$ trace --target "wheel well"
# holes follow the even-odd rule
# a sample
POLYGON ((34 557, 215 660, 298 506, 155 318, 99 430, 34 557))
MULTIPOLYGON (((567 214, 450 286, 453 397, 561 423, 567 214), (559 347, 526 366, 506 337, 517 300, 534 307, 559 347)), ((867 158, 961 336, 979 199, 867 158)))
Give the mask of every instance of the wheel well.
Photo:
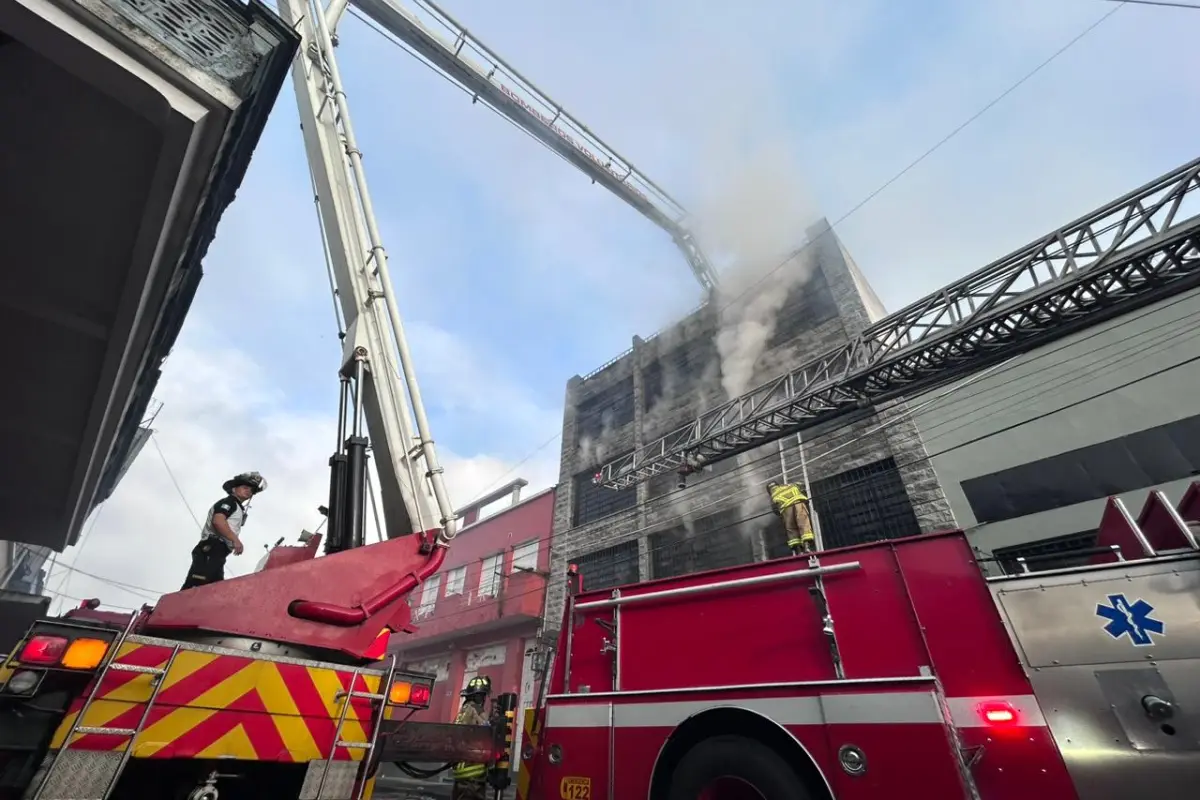
POLYGON ((669 781, 676 767, 691 748, 710 737, 721 735, 738 735, 758 741, 779 754, 798 774, 813 794, 814 800, 832 800, 827 783, 808 751, 784 728, 777 723, 755 712, 739 708, 714 708, 689 718, 679 725, 664 745, 655 764, 650 793, 650 800, 665 800, 669 781))

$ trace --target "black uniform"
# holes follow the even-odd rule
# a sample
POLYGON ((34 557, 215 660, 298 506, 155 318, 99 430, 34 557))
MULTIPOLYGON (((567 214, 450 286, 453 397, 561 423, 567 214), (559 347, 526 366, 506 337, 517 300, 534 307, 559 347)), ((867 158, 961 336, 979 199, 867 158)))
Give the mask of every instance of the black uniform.
POLYGON ((223 498, 213 505, 209 511, 202 533, 201 540, 192 550, 192 563, 187 577, 181 590, 187 589, 223 580, 225 563, 229 554, 233 549, 233 543, 219 534, 213 526, 213 517, 217 514, 224 515, 229 526, 235 534, 239 533, 246 519, 247 511, 241 502, 231 494, 223 498))

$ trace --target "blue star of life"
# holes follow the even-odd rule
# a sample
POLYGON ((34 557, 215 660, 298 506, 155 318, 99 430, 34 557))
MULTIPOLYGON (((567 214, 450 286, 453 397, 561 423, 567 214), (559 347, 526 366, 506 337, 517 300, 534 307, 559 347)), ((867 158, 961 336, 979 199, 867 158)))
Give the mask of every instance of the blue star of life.
POLYGON ((1114 639, 1118 639, 1127 635, 1134 646, 1147 646, 1155 644, 1150 634, 1165 635, 1165 623, 1149 615, 1155 610, 1152 605, 1140 598, 1132 602, 1123 594, 1107 595, 1108 604, 1097 604, 1095 615, 1109 621, 1104 625, 1104 630, 1114 639))

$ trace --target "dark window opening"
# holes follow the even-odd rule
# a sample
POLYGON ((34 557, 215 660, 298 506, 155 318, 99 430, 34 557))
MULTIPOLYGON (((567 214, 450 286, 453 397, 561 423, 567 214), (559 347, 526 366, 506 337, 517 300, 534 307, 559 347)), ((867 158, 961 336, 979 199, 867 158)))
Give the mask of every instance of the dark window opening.
MULTIPOLYGON (((811 487, 813 505, 818 515, 823 546, 827 549, 920 534, 920 526, 894 460, 891 457, 812 482, 811 487)), ((771 545, 778 537, 768 537, 768 552, 772 552, 771 545)), ((782 527, 782 522, 776 519, 776 524, 782 527)))
POLYGON ((638 541, 635 539, 585 554, 570 560, 579 567, 584 590, 605 589, 639 581, 638 555, 638 541))
POLYGON ((705 334, 676 347, 643 369, 643 405, 648 411, 666 395, 681 396, 691 393, 696 384, 715 363, 718 355, 714 341, 705 334))
POLYGON ((1200 473, 1200 415, 1092 445, 964 481, 961 485, 977 522, 997 522, 1178 480, 1200 473))
POLYGON ((1098 529, 1084 532, 1048 538, 1013 546, 997 548, 992 552, 992 558, 1005 574, 1014 575, 1023 573, 1018 558, 1031 559, 1027 567, 1032 571, 1049 570, 1085 566, 1093 556, 1085 552, 1080 555, 1072 555, 1081 551, 1086 551, 1097 546, 1098 529))
POLYGON ((749 563, 754 560, 753 539, 754 526, 743 524, 740 510, 735 508, 720 512, 698 520, 690 528, 678 526, 651 534, 649 538, 651 571, 654 578, 672 577, 707 570, 749 563))
POLYGON ((599 439, 634 420, 633 377, 630 377, 596 393, 578 405, 576 411, 576 437, 577 443, 587 439, 599 439))
POLYGON ((782 345, 802 334, 838 316, 838 310, 836 302, 823 275, 819 269, 814 269, 806 280, 791 287, 777 316, 775 329, 767 346, 771 349, 782 345))
POLYGON ((634 507, 637 502, 637 485, 617 490, 595 484, 593 480, 596 470, 590 470, 576 476, 574 480, 574 519, 573 526, 583 525, 634 507))

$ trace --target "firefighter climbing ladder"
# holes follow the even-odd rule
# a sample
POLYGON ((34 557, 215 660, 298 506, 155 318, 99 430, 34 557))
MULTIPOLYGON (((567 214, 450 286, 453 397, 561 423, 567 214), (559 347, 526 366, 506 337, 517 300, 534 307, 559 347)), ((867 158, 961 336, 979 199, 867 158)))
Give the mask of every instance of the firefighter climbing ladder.
POLYGON ((1103 320, 1200 285, 1200 162, 1199 158, 1090 213, 863 330, 852 341, 699 416, 695 420, 603 467, 597 481, 613 489, 625 488, 667 471, 690 472, 872 404, 926 391, 1103 320))
POLYGON ((696 279, 707 292, 717 287, 717 275, 688 226, 688 213, 679 202, 554 101, 430 0, 410 0, 417 13, 393 0, 334 0, 325 16, 332 30, 350 2, 374 22, 418 54, 427 64, 471 94, 473 101, 482 101, 667 232, 684 255, 696 279), (473 55, 485 63, 474 63, 473 55))
POLYGON ((111 644, 100 667, 95 676, 90 691, 68 730, 57 754, 49 764, 39 786, 30 800, 39 800, 48 787, 62 756, 69 748, 75 735, 104 735, 125 737, 125 745, 120 751, 120 763, 113 773, 99 800, 105 800, 110 796, 128 761, 133 755, 138 737, 146 725, 155 702, 165 683, 165 679, 182 647, 182 643, 175 643, 166 661, 161 667, 153 667, 121 663, 117 661, 122 647, 128 640, 135 625, 141 618, 141 613, 134 612, 122 633, 111 644), (82 725, 109 671, 140 673, 151 676, 152 689, 134 728, 94 727, 82 725))

